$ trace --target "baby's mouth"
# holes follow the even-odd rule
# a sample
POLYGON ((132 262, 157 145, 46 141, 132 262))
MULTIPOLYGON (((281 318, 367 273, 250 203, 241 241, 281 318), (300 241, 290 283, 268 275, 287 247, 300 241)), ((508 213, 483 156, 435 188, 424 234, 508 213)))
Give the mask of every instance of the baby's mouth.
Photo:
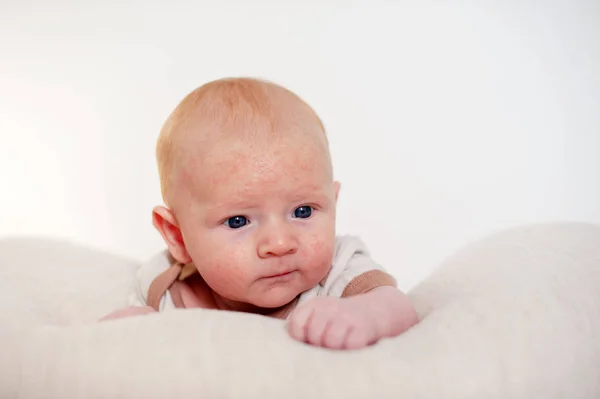
POLYGON ((296 271, 294 270, 288 270, 290 271, 286 271, 270 275, 263 277, 267 279, 275 278, 279 278, 288 276, 296 271))

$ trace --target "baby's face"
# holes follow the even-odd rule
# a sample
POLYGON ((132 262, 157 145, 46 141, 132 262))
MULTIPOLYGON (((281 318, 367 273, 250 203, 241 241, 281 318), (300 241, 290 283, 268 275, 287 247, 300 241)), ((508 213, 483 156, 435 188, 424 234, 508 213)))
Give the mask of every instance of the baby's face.
POLYGON ((239 142, 220 143, 208 154, 191 162, 179 184, 187 193, 179 202, 177 216, 186 249, 206 283, 220 296, 227 300, 249 304, 262 308, 273 308, 285 305, 302 292, 314 287, 327 275, 333 258, 335 230, 335 213, 338 185, 333 181, 324 149, 305 141, 292 139, 269 145, 255 146, 239 142))

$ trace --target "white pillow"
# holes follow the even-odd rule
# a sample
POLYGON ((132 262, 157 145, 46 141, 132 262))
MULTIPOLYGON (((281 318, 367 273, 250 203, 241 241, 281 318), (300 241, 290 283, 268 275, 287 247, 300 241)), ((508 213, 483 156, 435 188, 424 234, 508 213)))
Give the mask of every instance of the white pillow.
POLYGON ((437 271, 409 293, 423 319, 421 323, 401 336, 383 341, 367 349, 350 352, 329 351, 294 342, 285 332, 282 321, 246 314, 204 310, 187 310, 95 323, 96 319, 125 304, 133 286, 137 263, 111 255, 65 243, 28 239, 6 240, 0 243, 1 355, 0 397, 15 398, 321 398, 541 398, 600 399, 600 226, 577 224, 556 224, 525 227, 503 232, 473 244, 448 259, 437 271))

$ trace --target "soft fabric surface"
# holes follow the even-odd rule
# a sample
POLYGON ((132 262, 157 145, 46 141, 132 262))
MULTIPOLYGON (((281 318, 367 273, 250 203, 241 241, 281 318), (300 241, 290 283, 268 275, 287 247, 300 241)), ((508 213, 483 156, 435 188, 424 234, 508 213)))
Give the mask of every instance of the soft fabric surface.
POLYGON ((600 398, 600 226, 577 224, 557 224, 526 227, 503 232, 474 243, 448 259, 437 271, 410 292, 424 321, 404 335, 381 342, 365 350, 337 353, 297 343, 287 336, 281 321, 246 314, 201 310, 186 310, 99 323, 93 321, 114 309, 125 305, 133 285, 138 264, 123 258, 66 243, 47 240, 19 239, 0 241, 0 343, 0 398, 243 398, 500 398, 505 399, 600 398))

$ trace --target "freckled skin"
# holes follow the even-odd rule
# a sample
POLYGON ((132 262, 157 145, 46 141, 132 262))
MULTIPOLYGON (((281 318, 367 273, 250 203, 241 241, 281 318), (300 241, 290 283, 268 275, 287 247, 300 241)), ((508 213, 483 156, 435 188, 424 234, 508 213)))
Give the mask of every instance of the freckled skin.
POLYGON ((253 306, 257 308, 277 308, 291 302, 296 296, 318 284, 329 271, 334 252, 336 190, 326 158, 314 139, 306 138, 300 141, 292 137, 261 148, 242 142, 226 142, 212 148, 213 156, 191 163, 197 167, 187 172, 192 178, 181 182, 180 188, 189 190, 190 195, 180 196, 188 200, 177 202, 177 213, 186 249, 206 283, 214 292, 220 303, 230 308, 253 306), (246 216, 250 224, 239 229, 230 229, 222 222, 236 215, 246 216), (295 209, 304 205, 313 207, 312 214, 308 219, 293 218, 295 209), (274 282, 264 277, 292 271, 287 281, 274 282))

